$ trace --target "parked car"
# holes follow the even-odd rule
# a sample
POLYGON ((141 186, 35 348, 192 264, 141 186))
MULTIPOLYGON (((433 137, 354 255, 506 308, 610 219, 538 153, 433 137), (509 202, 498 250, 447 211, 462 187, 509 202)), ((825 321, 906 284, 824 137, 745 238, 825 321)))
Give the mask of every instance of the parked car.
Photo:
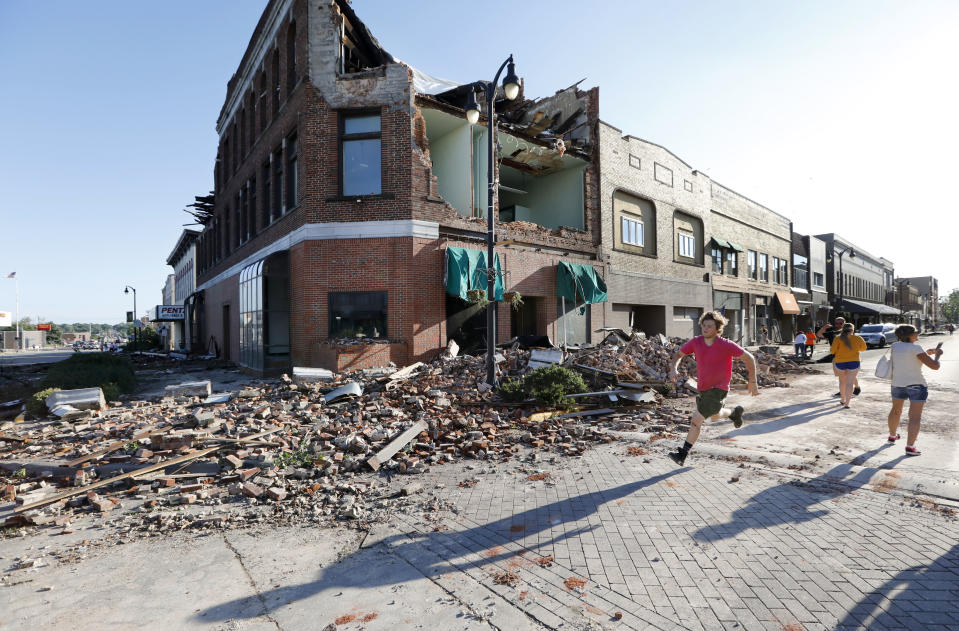
POLYGON ((862 326, 856 333, 865 340, 868 346, 884 347, 887 343, 891 343, 897 341, 895 333, 896 324, 885 323, 883 324, 870 324, 862 326))

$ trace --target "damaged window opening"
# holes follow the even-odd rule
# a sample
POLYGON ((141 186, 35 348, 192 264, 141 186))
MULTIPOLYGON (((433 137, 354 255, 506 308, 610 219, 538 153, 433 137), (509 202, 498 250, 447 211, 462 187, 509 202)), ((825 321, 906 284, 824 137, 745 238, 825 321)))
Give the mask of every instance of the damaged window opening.
MULTIPOLYGON (((536 143, 500 129, 497 133, 499 168, 499 221, 504 223, 518 221, 530 222, 549 229, 565 226, 585 230, 585 173, 587 161, 557 148, 536 143)), ((422 112, 426 125, 432 163, 432 173, 436 176, 438 193, 463 217, 485 217, 487 206, 487 128, 483 126, 470 126, 465 119, 436 109, 424 108, 422 112)))
POLYGON ((328 297, 329 301, 329 338, 387 338, 387 292, 383 292, 330 292, 328 297))
POLYGON ((341 116, 340 139, 341 196, 377 195, 381 193, 381 125, 380 114, 367 114, 341 116))
POLYGON ((285 187, 286 189, 286 208, 288 212, 298 204, 298 183, 297 179, 298 175, 297 171, 298 157, 298 142, 296 132, 287 139, 286 152, 287 150, 287 163, 286 172, 287 178, 285 187))

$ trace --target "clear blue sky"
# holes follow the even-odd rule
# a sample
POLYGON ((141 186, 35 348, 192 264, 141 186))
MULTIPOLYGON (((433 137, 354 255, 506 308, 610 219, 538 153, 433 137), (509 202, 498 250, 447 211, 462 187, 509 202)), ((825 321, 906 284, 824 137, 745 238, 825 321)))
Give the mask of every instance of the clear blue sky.
MULTIPOLYGON (((459 82, 490 77, 507 54, 514 53, 528 96, 548 95, 585 77, 584 87, 600 86, 601 118, 628 133, 661 144, 715 179, 793 219, 799 233, 839 232, 873 254, 892 259, 901 275, 936 275, 943 293, 959 285, 952 241, 958 215, 953 183, 959 168, 959 97, 955 64, 959 56, 959 3, 951 1, 659 2, 609 0, 591 5, 571 1, 489 2, 481 5, 443 1, 354 0, 354 8, 388 52, 430 74, 459 82)), ((169 269, 164 262, 189 216, 180 209, 211 188, 216 143, 215 122, 227 87, 266 1, 245 0, 168 1, 161 3, 3 0, 0 4, 0 188, 0 310, 14 310, 14 283, 2 277, 15 270, 20 281, 21 314, 63 322, 119 322, 133 305, 123 285, 137 287, 139 313, 156 304, 169 269)))

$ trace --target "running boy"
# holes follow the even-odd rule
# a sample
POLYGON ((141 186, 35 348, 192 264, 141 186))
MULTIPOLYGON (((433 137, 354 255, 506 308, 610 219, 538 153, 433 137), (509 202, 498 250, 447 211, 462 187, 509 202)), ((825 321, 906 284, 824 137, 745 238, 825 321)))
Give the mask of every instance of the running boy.
POLYGON ((692 338, 675 353, 670 364, 669 379, 678 381, 678 366, 684 356, 696 355, 698 395, 696 399, 696 409, 690 421, 690 427, 684 445, 668 456, 682 467, 689 452, 699 436, 703 421, 707 418, 713 419, 730 418, 737 429, 742 426, 743 406, 737 406, 731 411, 723 406, 730 384, 733 358, 741 358, 747 366, 749 379, 748 388, 752 396, 759 396, 756 374, 756 364, 754 356, 734 342, 721 337, 722 330, 728 321, 720 312, 711 311, 703 314, 698 321, 703 335, 692 338))

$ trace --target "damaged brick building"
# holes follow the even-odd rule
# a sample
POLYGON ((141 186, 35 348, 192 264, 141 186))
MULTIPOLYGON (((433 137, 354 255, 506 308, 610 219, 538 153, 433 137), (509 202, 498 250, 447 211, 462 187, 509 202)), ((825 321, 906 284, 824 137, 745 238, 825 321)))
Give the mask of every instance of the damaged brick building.
MULTIPOLYGON (((467 291, 486 287, 477 281, 476 252, 485 249, 487 125, 469 125, 464 112, 468 87, 437 80, 391 57, 343 0, 270 0, 232 79, 217 124, 219 144, 215 169, 215 201, 197 242, 197 290, 190 298, 192 347, 208 348, 254 372, 274 372, 299 364, 340 370, 429 359, 452 338, 467 347, 481 347, 486 334, 481 305, 465 299, 467 291)), ((598 141, 598 89, 583 91, 576 84, 543 99, 507 99, 497 92, 497 255, 502 274, 495 290, 520 293, 522 305, 497 302, 497 341, 520 335, 543 335, 568 344, 590 341, 591 331, 606 324, 603 304, 586 302, 576 290, 569 300, 558 295, 557 283, 576 275, 607 276, 597 259, 600 234, 598 141)))

